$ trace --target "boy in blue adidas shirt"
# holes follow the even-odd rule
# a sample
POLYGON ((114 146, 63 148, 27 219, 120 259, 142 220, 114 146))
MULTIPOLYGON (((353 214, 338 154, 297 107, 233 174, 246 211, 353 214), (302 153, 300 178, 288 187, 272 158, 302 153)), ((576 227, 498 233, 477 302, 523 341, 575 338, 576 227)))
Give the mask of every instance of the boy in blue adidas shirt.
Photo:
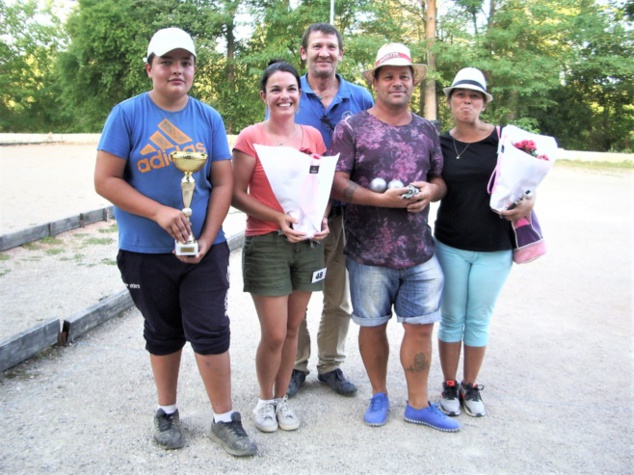
POLYGON ((177 383, 182 349, 188 340, 191 344, 214 413, 210 436, 235 456, 254 455, 257 449, 242 427, 240 414, 232 409, 230 360, 229 355, 230 331, 226 305, 229 251, 222 228, 232 197, 233 178, 227 139, 222 119, 216 110, 188 95, 193 83, 196 66, 196 50, 192 39, 183 29, 167 28, 155 33, 148 46, 145 68, 153 89, 115 105, 105 124, 98 147, 95 175, 95 190, 114 204, 119 230, 119 253, 117 259, 122 278, 144 318, 144 335, 156 386, 159 406, 154 418, 156 443, 168 449, 180 448, 184 444, 177 406, 177 383), (202 152, 209 155, 205 165, 195 176, 196 185, 191 206, 193 213, 189 220, 184 214, 181 181, 183 174, 170 161, 169 155, 171 151, 202 152), (173 252, 175 241, 186 242, 191 234, 198 240, 199 252, 194 256, 178 256, 173 252))

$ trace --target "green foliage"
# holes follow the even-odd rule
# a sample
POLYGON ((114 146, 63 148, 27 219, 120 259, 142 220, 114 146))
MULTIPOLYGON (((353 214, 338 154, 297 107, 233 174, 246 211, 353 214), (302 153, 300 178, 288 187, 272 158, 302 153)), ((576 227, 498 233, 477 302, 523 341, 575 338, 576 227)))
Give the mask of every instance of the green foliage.
POLYGON ((59 20, 50 6, 38 7, 38 2, 34 0, 19 0, 10 4, 0 1, 0 90, 0 132, 39 132, 46 133, 53 130, 64 131, 66 121, 63 115, 57 113, 59 105, 59 90, 56 84, 53 63, 54 59, 65 43, 66 36, 59 20), (42 22, 35 21, 40 17, 47 20, 42 22))
MULTIPOLYGON (((634 126, 632 105, 634 68, 632 45, 632 29, 623 22, 623 10, 589 0, 504 0, 496 3, 496 9, 480 23, 480 34, 470 34, 468 29, 469 11, 456 2, 456 8, 444 19, 436 48, 438 58, 453 58, 450 63, 439 60, 439 75, 446 88, 457 70, 466 66, 474 66, 484 71, 489 81, 489 89, 495 98, 486 112, 489 122, 504 124, 511 123, 530 130, 555 136, 563 148, 603 151, 614 150, 631 151, 634 126)), ((441 108, 441 117, 446 130, 452 123, 446 108, 441 108)))
POLYGON ((546 109, 529 111, 540 121, 543 132, 559 136, 560 146, 568 149, 631 152, 634 135, 634 105, 632 101, 634 94, 634 43, 631 29, 618 21, 621 11, 613 7, 596 5, 586 1, 582 6, 587 15, 572 16, 568 28, 572 33, 574 46, 562 67, 562 82, 550 91, 551 103, 546 109))
POLYGON ((142 58, 146 55, 142 45, 147 44, 154 28, 145 21, 146 18, 154 18, 147 9, 149 2, 129 0, 79 0, 79 6, 68 20, 67 27, 71 40, 69 48, 58 57, 58 68, 62 82, 63 93, 66 99, 65 107, 76 117, 77 131, 90 130, 100 130, 109 111, 115 104, 146 89, 148 82, 144 75, 142 58))
MULTIPOLYGON (((301 35, 307 26, 316 21, 329 22, 331 0, 79 0, 64 25, 49 1, 42 9, 35 0, 0 3, 0 132, 98 132, 114 104, 150 88, 143 61, 150 36, 160 27, 179 26, 192 34, 198 47, 197 72, 192 94, 218 109, 230 134, 264 118, 264 107, 259 98, 259 77, 271 58, 285 58, 303 74, 305 67, 300 57, 301 35)), ((509 123, 557 137, 559 144, 567 149, 631 151, 634 131, 634 50, 631 1, 605 0, 458 0, 440 3, 435 43, 426 44, 427 2, 420 0, 336 0, 335 23, 344 36, 344 58, 338 70, 346 79, 364 85, 361 72, 373 63, 377 49, 388 40, 407 43, 416 62, 427 62, 428 54, 435 54, 437 71, 430 71, 429 80, 436 80, 438 116, 446 130, 452 126, 442 89, 448 86, 459 68, 473 65, 484 71, 495 99, 485 111, 485 120, 503 125, 509 123)), ((424 98, 416 90, 411 109, 422 115, 424 98)))

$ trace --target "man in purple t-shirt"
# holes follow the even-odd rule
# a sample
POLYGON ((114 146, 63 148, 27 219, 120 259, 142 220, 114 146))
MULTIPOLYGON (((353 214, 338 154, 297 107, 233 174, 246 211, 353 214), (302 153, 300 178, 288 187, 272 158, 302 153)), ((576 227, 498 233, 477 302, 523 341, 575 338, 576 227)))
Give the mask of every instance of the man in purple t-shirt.
POLYGON ((408 389, 408 401, 404 416, 406 421, 430 426, 443 431, 458 431, 461 425, 448 417, 428 400, 427 383, 431 360, 433 323, 439 320, 443 275, 434 253, 434 244, 428 223, 429 203, 441 199, 447 190, 441 175, 443 162, 438 133, 431 123, 409 111, 409 101, 414 88, 426 75, 425 65, 412 63, 409 49, 402 44, 392 43, 383 46, 378 52, 375 67, 364 72, 364 77, 374 85, 376 104, 370 109, 343 120, 336 127, 329 153, 340 155, 333 187, 333 197, 349 204, 346 219, 346 265, 349 272, 353 313, 352 318, 359 326, 359 349, 374 393, 363 419, 372 427, 386 424, 389 408, 386 379, 389 350, 386 328, 393 309, 405 329, 400 354, 408 389), (386 191, 377 185, 376 178, 388 185, 386 191))

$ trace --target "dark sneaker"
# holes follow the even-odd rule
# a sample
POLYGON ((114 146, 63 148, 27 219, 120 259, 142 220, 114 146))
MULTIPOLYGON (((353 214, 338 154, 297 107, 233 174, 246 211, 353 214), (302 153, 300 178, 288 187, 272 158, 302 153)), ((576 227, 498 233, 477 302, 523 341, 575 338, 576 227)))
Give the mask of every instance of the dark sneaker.
POLYGON ((452 419, 445 414, 433 403, 429 403, 429 406, 422 409, 415 409, 408 404, 407 405, 404 414, 404 418, 406 422, 424 425, 446 432, 455 432, 460 430, 461 426, 456 420, 452 419))
POLYGON ((288 388, 286 393, 289 398, 295 396, 299 390, 299 389, 305 381, 306 377, 306 373, 299 370, 293 369, 291 377, 288 388))
POLYGON ((332 390, 341 395, 346 396, 353 396, 357 391, 357 387, 351 382, 347 380, 340 369, 337 369, 323 374, 319 374, 318 377, 319 382, 328 385, 332 390))
POLYGON ((389 410, 389 401, 388 396, 384 393, 377 393, 371 398, 369 406, 364 415, 364 421, 371 426, 381 426, 386 423, 389 410))
POLYGON ((221 422, 215 423, 212 418, 210 437, 217 442, 230 454, 236 456, 251 456, 257 454, 257 446, 249 437, 242 426, 240 413, 234 412, 232 415, 232 422, 221 422))
POLYGON ((183 447, 184 443, 180 424, 179 413, 177 409, 173 414, 166 414, 163 409, 159 408, 154 417, 154 423, 155 429, 154 438, 157 443, 167 449, 178 449, 183 447))
POLYGON ((486 414, 484 405, 481 398, 480 391, 484 389, 484 386, 473 383, 468 383, 466 386, 463 381, 460 386, 459 392, 460 400, 467 414, 474 417, 482 417, 486 414))
POLYGON ((459 416, 461 412, 460 405, 459 395, 458 382, 454 380, 449 380, 442 383, 443 387, 443 390, 441 394, 441 400, 439 406, 444 413, 450 416, 459 416))

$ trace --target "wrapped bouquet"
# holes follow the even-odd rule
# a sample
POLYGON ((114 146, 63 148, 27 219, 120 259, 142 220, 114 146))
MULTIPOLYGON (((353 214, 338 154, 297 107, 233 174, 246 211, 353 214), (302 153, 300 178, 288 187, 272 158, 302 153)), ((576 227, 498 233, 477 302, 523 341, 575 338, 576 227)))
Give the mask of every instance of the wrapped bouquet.
POLYGON ((333 156, 321 156, 314 154, 308 154, 293 148, 280 146, 274 147, 255 144, 255 148, 273 192, 284 212, 298 219, 298 223, 293 226, 295 230, 306 233, 309 239, 321 230, 322 222, 329 200, 336 166, 339 155, 333 156))
POLYGON ((498 160, 496 168, 489 183, 490 205, 493 210, 500 211, 507 209, 525 197, 533 194, 538 186, 553 166, 558 144, 553 137, 534 134, 514 126, 510 125, 502 129, 498 147, 498 160))

